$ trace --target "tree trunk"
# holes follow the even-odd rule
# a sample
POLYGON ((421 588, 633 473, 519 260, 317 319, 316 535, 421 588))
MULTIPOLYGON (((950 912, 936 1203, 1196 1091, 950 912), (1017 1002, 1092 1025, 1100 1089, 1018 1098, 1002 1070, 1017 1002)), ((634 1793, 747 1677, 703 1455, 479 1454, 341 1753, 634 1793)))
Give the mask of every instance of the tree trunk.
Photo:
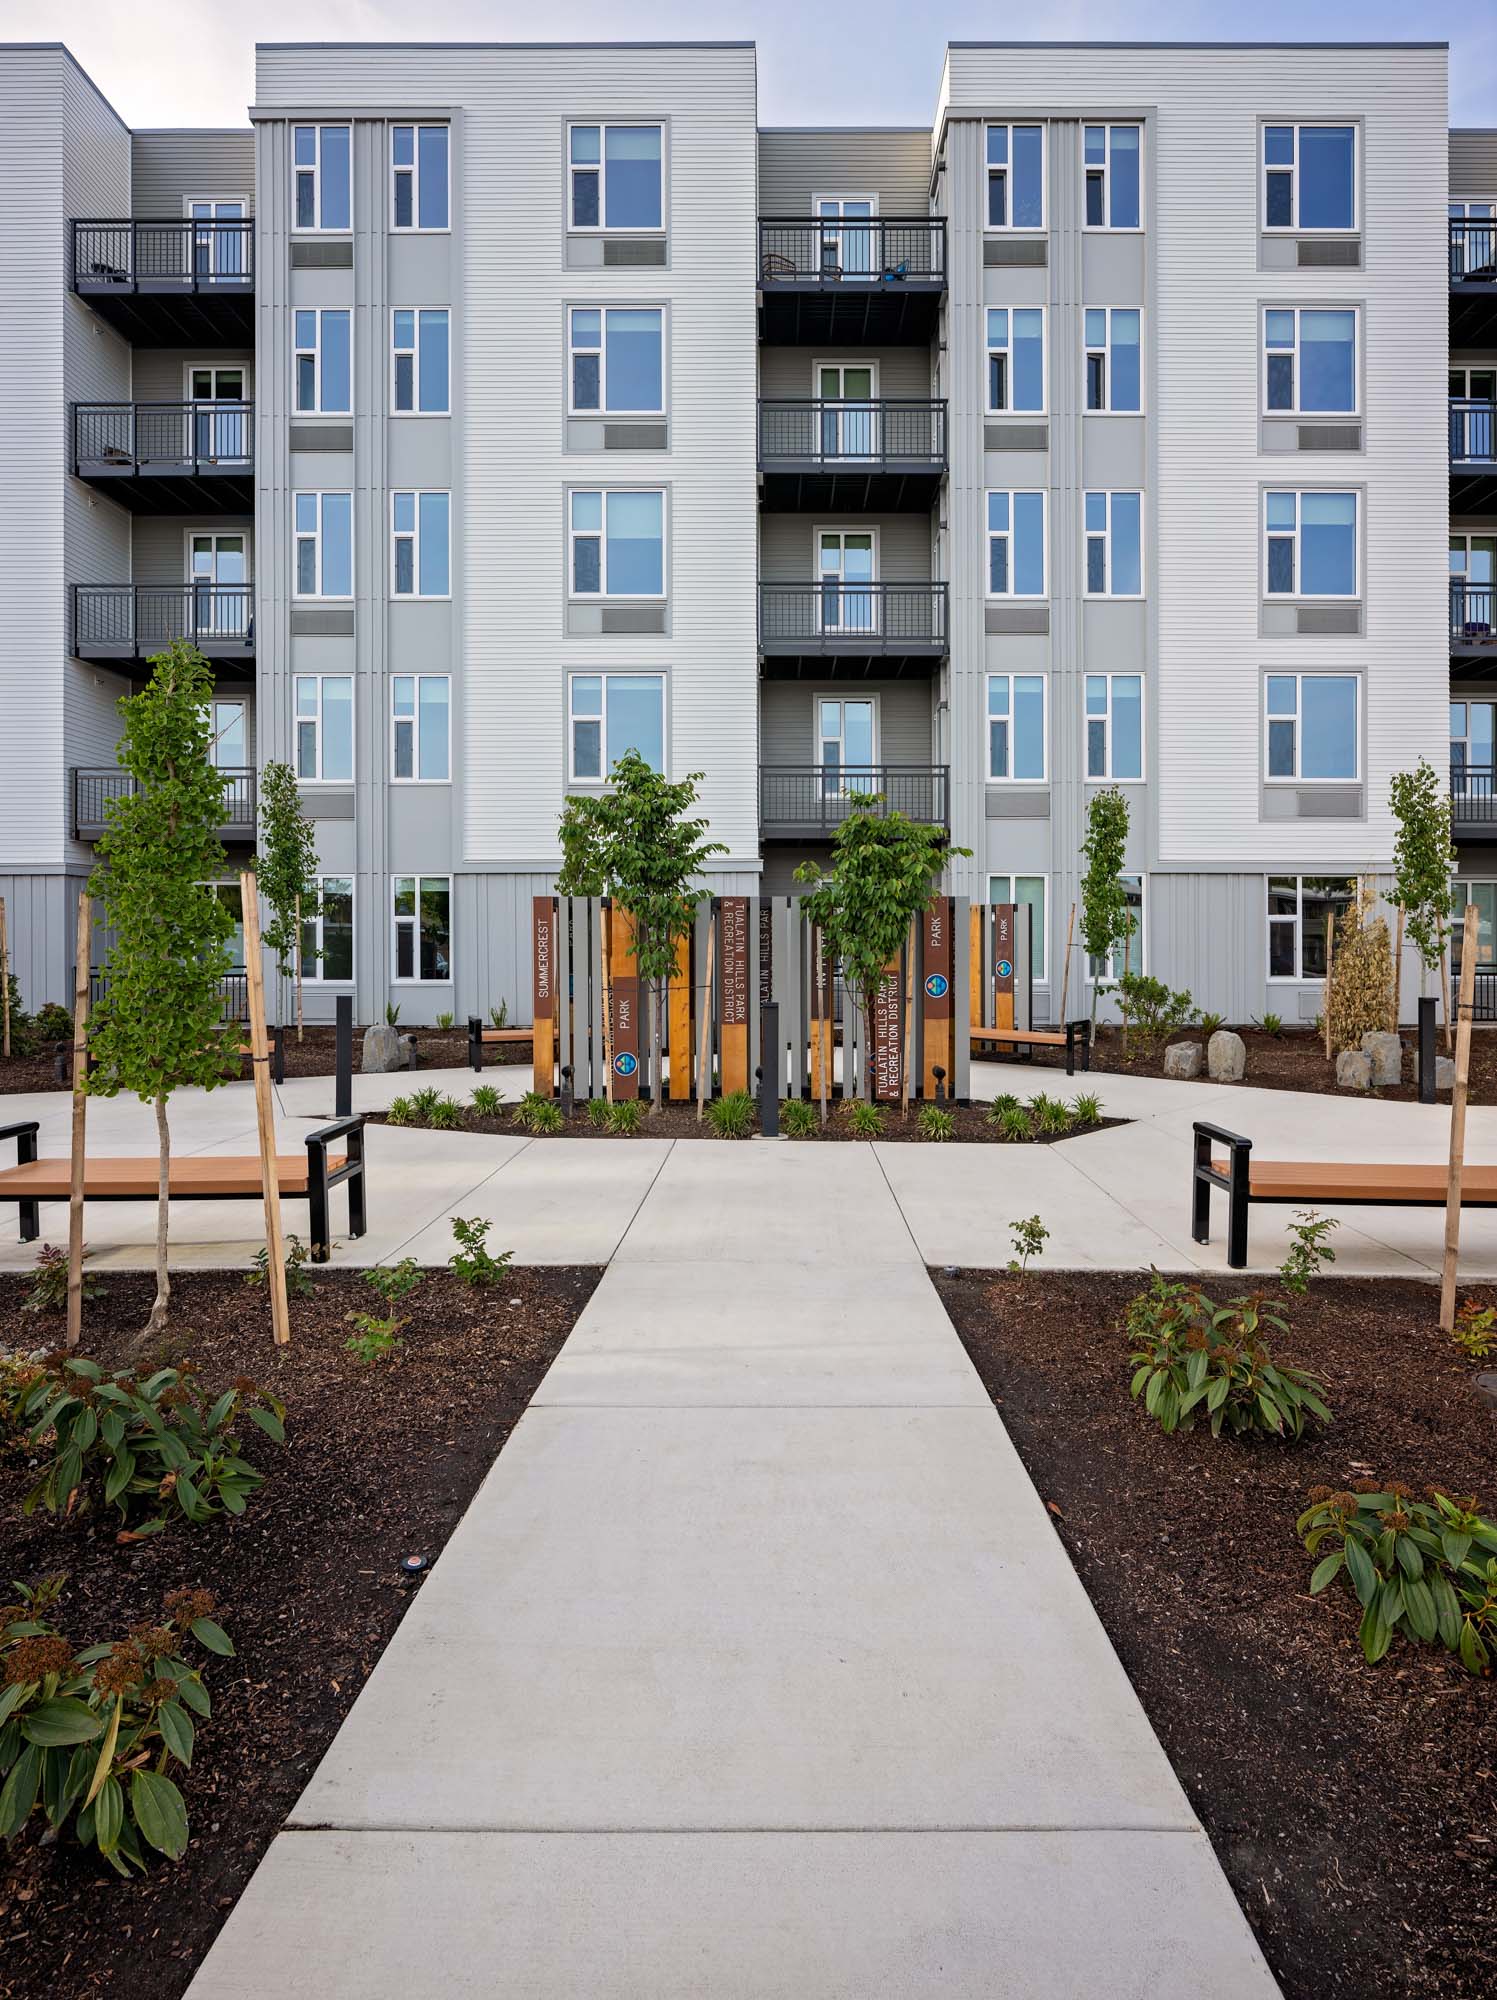
POLYGON ((296 947, 295 970, 295 993, 297 1040, 299 1044, 303 1041, 303 947, 301 913, 301 899, 299 895, 295 901, 295 931, 296 947))
POLYGON ((170 1142, 166 1095, 156 1096, 155 1105, 159 1152, 158 1205, 155 1248, 156 1296, 141 1339, 146 1339, 165 1329, 170 1291, 168 1252, 170 1142))

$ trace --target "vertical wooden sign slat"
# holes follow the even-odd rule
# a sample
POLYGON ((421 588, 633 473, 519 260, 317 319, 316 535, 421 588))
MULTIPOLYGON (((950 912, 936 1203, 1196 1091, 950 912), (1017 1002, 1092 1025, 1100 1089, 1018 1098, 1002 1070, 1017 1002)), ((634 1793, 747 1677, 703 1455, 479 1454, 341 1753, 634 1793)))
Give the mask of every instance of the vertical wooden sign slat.
POLYGON ((749 1038, 748 943, 749 921, 749 898, 730 895, 719 900, 721 1027, 720 1043, 721 1087, 724 1094, 747 1089, 749 1076, 748 1050, 749 1038))
POLYGON ((611 1042, 612 1094, 615 1101, 638 1099, 639 1091, 639 986, 632 917, 615 902, 611 914, 611 1042))
POLYGON ((834 1005, 834 965, 826 952, 821 933, 814 924, 808 927, 808 1016, 810 1024, 810 1049, 809 1078, 811 1099, 819 1104, 824 1091, 829 1102, 832 1096, 834 1081, 832 1021, 834 1005))
POLYGON ((556 1015, 555 973, 556 969, 556 920, 554 899, 549 896, 534 896, 532 901, 533 973, 533 1089, 538 1096, 549 1098, 554 1094, 556 1015))
POLYGON ((675 968, 668 988, 669 1094, 672 1101, 690 1101, 692 1094, 694 1038, 692 1032, 691 937, 687 931, 676 942, 675 968))
POLYGON ((995 1027, 1012 1030, 1015 1026, 1015 957, 1017 945, 1017 907, 1010 902, 995 906, 994 984, 995 988, 995 1027))
POLYGON ((974 901, 969 907, 969 949, 968 1014, 970 1029, 977 1030, 984 1026, 984 929, 987 912, 985 907, 974 901))
POLYGON ((937 1080, 934 1074, 936 1067, 943 1069, 948 1094, 952 1087, 952 951, 950 898, 937 896, 921 917, 922 951, 921 1010, 924 1024, 923 1083, 926 1100, 935 1099, 937 1080))
POLYGON ((875 993, 873 1028, 874 1045, 870 1053, 873 1069, 874 1098, 879 1102, 898 1103, 903 1097, 903 1057, 904 1045, 902 953, 896 953, 885 967, 875 993))

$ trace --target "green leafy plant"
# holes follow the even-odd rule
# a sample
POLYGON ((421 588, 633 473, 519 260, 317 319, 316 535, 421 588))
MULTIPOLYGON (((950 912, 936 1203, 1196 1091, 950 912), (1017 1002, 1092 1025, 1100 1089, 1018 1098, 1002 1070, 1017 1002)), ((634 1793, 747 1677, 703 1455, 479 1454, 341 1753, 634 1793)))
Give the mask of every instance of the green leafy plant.
POLYGON ((441 1011, 436 1014, 434 1025, 440 1031, 449 1031, 454 1027, 455 1017, 452 1011, 441 1011))
POLYGON ((417 1112, 411 1098, 401 1095, 393 1099, 387 1113, 388 1124, 399 1126, 412 1126, 418 1122, 417 1112))
POLYGON ((442 1105, 449 1100, 436 1086, 421 1086, 413 1092, 408 1101, 412 1115, 412 1122, 429 1126, 438 1114, 442 1105))
POLYGON ((1125 969, 1117 983, 1127 1029, 1140 1035, 1148 1048, 1153 1049, 1168 1036, 1190 1025, 1197 1018, 1193 998, 1189 991, 1172 991, 1163 981, 1140 972, 1125 969))
POLYGON ((1034 1127, 1029 1109, 1015 1099, 1005 1105, 996 1121, 1002 1138, 1006 1143, 1032 1143, 1034 1138, 1034 1127))
POLYGON ((75 1649, 52 1619, 66 1579, 58 1575, 31 1588, 15 1585, 20 1601, 0 1610, 0 1839, 13 1842, 39 1807, 54 1836, 70 1828, 81 1845, 94 1847, 122 1875, 146 1868, 148 1849, 179 1861, 187 1850, 189 1826, 184 1800, 169 1771, 191 1766, 196 1722, 212 1712, 201 1669, 186 1656, 192 1643, 211 1654, 232 1658, 233 1644, 212 1615, 216 1602, 207 1590, 181 1589, 167 1593, 158 1619, 134 1626, 128 1638, 75 1649))
POLYGON ((441 1131, 462 1130, 464 1123, 464 1109, 454 1097, 445 1093, 439 1095, 438 1099, 429 1112, 426 1121, 430 1129, 441 1131))
POLYGON ((26 1398, 43 1373, 42 1364, 20 1355, 0 1353, 0 1453, 29 1450, 25 1413, 26 1398))
POLYGON ((638 1100, 628 1099, 608 1104, 606 1116, 606 1129, 609 1134, 616 1136, 630 1137, 638 1135, 642 1121, 642 1111, 638 1100))
POLYGON ((533 1136, 552 1135, 564 1129, 565 1121, 560 1109, 554 1101, 528 1089, 515 1107, 514 1120, 533 1136))
POLYGON ((1004 1093, 997 1096, 991 1101, 986 1116, 989 1123, 1001 1125, 1005 1113, 1017 1109, 1022 1109, 1021 1101, 1017 1096, 1010 1093, 1004 1093))
MULTIPOLYGON (((67 1304, 68 1254, 65 1248, 44 1244, 37 1254, 32 1285, 20 1309, 35 1316, 63 1311, 67 1304)), ((85 1303, 107 1295, 107 1289, 84 1268, 82 1279, 82 1296, 85 1303)), ((85 1248, 82 1254, 85 1260, 92 1254, 85 1248)))
MULTIPOLYGON (((1424 994, 1429 973, 1439 973, 1447 949, 1451 903, 1450 889, 1457 858, 1451 841, 1451 804, 1447 782, 1423 757, 1414 771, 1393 774, 1389 784, 1389 805, 1396 824, 1391 900, 1405 912, 1405 936, 1420 958, 1420 995, 1424 994)), ((1401 968, 1393 967, 1393 1003, 1388 1025, 1397 1024, 1401 968)))
MULTIPOLYGON (((309 1297, 315 1292, 314 1282, 304 1268, 309 1256, 308 1248, 299 1237, 293 1234, 286 1240, 284 1264, 288 1297, 309 1297)), ((254 1267, 246 1276, 245 1283, 252 1287, 263 1287, 268 1281, 269 1255, 267 1246, 263 1246, 256 1252, 253 1262, 254 1267)))
POLYGON ((1220 1012, 1208 1012, 1201 1013, 1198 1024, 1202 1035, 1207 1040, 1225 1026, 1225 1018, 1220 1012))
POLYGON ((1288 1323, 1259 1297, 1240 1297, 1217 1307, 1197 1286, 1166 1280, 1156 1270, 1149 1291, 1134 1298, 1127 1311, 1126 1329, 1134 1370, 1130 1390, 1166 1433, 1191 1429, 1203 1414, 1215 1438, 1225 1429, 1235 1437, 1254 1433, 1300 1438, 1307 1421, 1328 1425, 1332 1415, 1324 1400, 1324 1384, 1310 1372, 1274 1363, 1262 1329, 1288 1333, 1288 1323))
POLYGON ((316 943, 316 921, 321 912, 315 827, 303 811, 304 796, 290 764, 272 761, 263 768, 258 782, 259 836, 256 864, 257 882, 270 917, 262 932, 262 944, 274 955, 280 978, 293 977, 298 1042, 303 1038, 303 987, 305 963, 321 958, 316 943))
POLYGON ((1083 945, 1090 958, 1093 972, 1091 1016, 1094 1026, 1099 993, 1113 977, 1113 959, 1118 948, 1126 949, 1134 925, 1122 876, 1130 815, 1125 795, 1114 786, 1092 792, 1087 804, 1087 832, 1081 850, 1086 865, 1080 881, 1080 923, 1083 945))
POLYGON ((706 1107, 706 1120, 716 1138, 738 1140, 748 1138, 753 1131, 755 1116, 755 1104, 752 1095, 745 1090, 724 1093, 721 1097, 711 1100, 706 1107))
POLYGON ((1044 1245, 1051 1233, 1037 1214, 1027 1218, 1011 1220, 1009 1226, 1012 1232, 1011 1240, 1014 1256, 1007 1267, 1009 1272, 1022 1280, 1027 1274, 1029 1263, 1042 1254, 1044 1245))
POLYGON ((816 1107, 807 1100, 798 1097, 782 1100, 779 1110, 781 1134, 788 1138, 801 1139, 811 1137, 817 1129, 818 1121, 816 1107))
POLYGON ((371 1366, 396 1354, 405 1345, 399 1330, 409 1322, 407 1318, 392 1315, 383 1319, 360 1312, 348 1312, 344 1320, 356 1329, 343 1344, 359 1365, 371 1366))
POLYGON ((884 1130, 884 1114, 881 1107, 862 1099, 853 1099, 849 1106, 847 1115, 849 1127, 856 1138, 868 1140, 876 1140, 882 1137, 884 1130))
POLYGON ((501 1114, 504 1094, 501 1088, 486 1083, 473 1088, 470 1099, 470 1108, 473 1113, 482 1117, 498 1118, 501 1114))
POLYGON ((396 1026, 400 1020, 401 1009, 399 1005, 387 1002, 384 1011, 385 1024, 390 1027, 396 1026))
POLYGON ((916 1122, 921 1138, 930 1142, 943 1143, 952 1140, 955 1135, 955 1115, 943 1106, 933 1103, 924 1103, 919 1108, 916 1122))
POLYGON ((1354 1492, 1313 1487, 1296 1527, 1310 1555, 1330 1545, 1311 1575, 1310 1594, 1320 1595, 1344 1570, 1363 1609, 1359 1638, 1366 1659, 1373 1664, 1386 1655, 1395 1635, 1444 1646, 1474 1675, 1490 1675, 1497 1646, 1497 1524, 1482 1515, 1477 1499, 1450 1496, 1431 1486, 1428 1501, 1413 1500, 1409 1489, 1392 1481, 1383 1490, 1371 1479, 1358 1482, 1354 1492))
POLYGON ((56 1002, 49 1001, 44 1003, 31 1020, 31 1027, 37 1041, 45 1045, 60 1042, 72 1043, 74 1030, 72 1015, 67 1008, 56 1002))
POLYGON ((1061 1100, 1040 1092, 1035 1096, 1028 1107, 1032 1124, 1039 1132, 1048 1136, 1062 1136, 1071 1131, 1074 1121, 1071 1107, 1061 1100))
POLYGON ((1283 1020, 1276 1012, 1266 1012, 1260 1017, 1252 1017, 1250 1024, 1271 1038, 1279 1038, 1284 1030, 1283 1020))
POLYGON ((507 1001, 502 1001, 496 1006, 492 1006, 489 1010, 489 1018, 491 1026, 497 1031, 502 1031, 506 1028, 508 1021, 508 1012, 507 1001))
POLYGON ((1479 1306, 1475 1300, 1468 1299, 1462 1305, 1455 1319, 1450 1337, 1471 1360, 1485 1360, 1497 1354, 1497 1308, 1479 1306))
POLYGON ((387 1305, 394 1306, 409 1296, 423 1281, 423 1275, 414 1257, 408 1256, 395 1265, 372 1267, 361 1274, 363 1279, 387 1305))
POLYGON ((1103 1115, 1101 1100, 1095 1093, 1080 1093, 1073 1099, 1070 1108, 1073 1125, 1078 1127, 1100 1124, 1103 1115))
POLYGON ((597 1130, 606 1126, 610 1107, 607 1098, 590 1098, 587 1102, 586 1116, 589 1124, 597 1130))
POLYGON ((486 1249, 486 1239, 492 1226, 490 1219, 475 1218, 468 1221, 455 1215, 452 1219, 453 1234, 458 1247, 449 1260, 449 1268, 460 1281, 472 1288, 482 1288, 496 1283, 506 1274, 514 1252, 506 1251, 495 1256, 486 1249))
POLYGON ((1303 1297, 1308 1291, 1311 1280, 1320 1274, 1324 1266, 1335 1263, 1335 1253, 1326 1240, 1339 1225, 1336 1219, 1320 1216, 1312 1209, 1296 1211, 1296 1220, 1288 1226, 1287 1233, 1291 1239, 1291 1246, 1279 1269, 1280 1283, 1292 1296, 1303 1297))
POLYGON ((99 1500, 116 1508, 126 1522, 143 1507, 148 1517, 131 1525, 132 1540, 162 1531, 177 1514, 199 1525, 225 1512, 239 1515, 265 1475, 241 1457, 237 1440, 241 1419, 248 1419, 276 1444, 284 1443, 284 1405, 245 1377, 214 1396, 202 1387, 190 1362, 141 1375, 125 1370, 106 1377, 92 1360, 72 1356, 43 1369, 27 1395, 22 1411, 34 1446, 51 1436, 51 1456, 23 1506, 28 1515, 40 1507, 53 1514, 99 1500))

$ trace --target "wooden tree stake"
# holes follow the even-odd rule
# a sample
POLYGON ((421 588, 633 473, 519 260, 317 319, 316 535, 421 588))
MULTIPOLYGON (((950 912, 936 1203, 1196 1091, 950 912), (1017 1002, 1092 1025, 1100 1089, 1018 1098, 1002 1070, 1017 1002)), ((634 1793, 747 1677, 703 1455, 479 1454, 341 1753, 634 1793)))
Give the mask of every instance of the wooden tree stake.
POLYGON ((1459 996, 1455 1078, 1452 1096, 1444 1251, 1440 1304, 1440 1327, 1447 1332, 1453 1329, 1460 1227, 1461 1194, 1476 961, 1476 952, 1468 947, 1469 940, 1478 935, 1479 914, 1475 906, 1467 905, 1459 996))
POLYGON ((8 1060, 11 1054, 11 1030, 8 935, 5 898, 0 897, 0 1052, 8 1060))
POLYGON ((1400 905, 1397 912, 1396 939, 1393 949, 1391 1013, 1389 1024, 1390 1031, 1397 1033, 1401 1016, 1401 973, 1405 918, 1404 908, 1400 905))
POLYGON ((92 936, 91 898, 85 890, 79 894, 76 935, 72 1065, 72 1097, 67 1294, 67 1347, 74 1350, 80 1342, 83 1295, 84 1207, 87 1061, 86 1042, 92 936))
MULTIPOLYGON (((1441 976, 1445 1042, 1448 1055, 1451 1051, 1453 1026, 1452 1019, 1449 939, 1446 933, 1442 938, 1441 961, 1441 976)), ((1479 935, 1477 946, 1479 952, 1479 935)))
POLYGON ((1327 910, 1326 926, 1326 961, 1324 1018, 1323 1023, 1325 1056, 1328 1061, 1332 1053, 1332 1029, 1331 1025, 1332 1007, 1332 980, 1335 922, 1334 910, 1327 910))
POLYGON ((303 939, 300 894, 295 898, 294 913, 296 952, 295 966, 296 998, 296 1022, 297 1040, 299 1044, 303 1041, 303 939))
POLYGON ((290 1327, 270 1074, 257 883, 253 871, 243 871, 240 876, 251 1046, 266 1232, 267 1280, 271 1303, 273 1334, 276 1345, 289 1345, 290 1327))

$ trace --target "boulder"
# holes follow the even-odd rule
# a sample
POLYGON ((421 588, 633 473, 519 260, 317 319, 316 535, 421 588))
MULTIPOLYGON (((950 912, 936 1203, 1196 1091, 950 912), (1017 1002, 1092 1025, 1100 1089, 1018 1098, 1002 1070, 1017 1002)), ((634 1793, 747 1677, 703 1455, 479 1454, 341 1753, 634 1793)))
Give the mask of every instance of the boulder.
POLYGON ((1456 1078, 1456 1065, 1453 1058, 1438 1056, 1435 1059, 1435 1087, 1437 1092, 1453 1090, 1456 1078))
POLYGON ((1165 1077, 1181 1080, 1190 1080, 1201 1076, 1203 1052, 1201 1044, 1193 1041, 1173 1043, 1165 1049, 1163 1072, 1165 1077))
POLYGON ((1369 1059, 1371 1066, 1371 1080, 1374 1088, 1397 1086, 1402 1082, 1403 1049, 1400 1037, 1392 1031, 1367 1031, 1362 1037, 1361 1050, 1369 1059))
POLYGON ((1207 1048, 1207 1069, 1211 1079, 1220 1082, 1237 1082, 1243 1079, 1246 1066, 1246 1048, 1242 1037, 1234 1032, 1223 1029, 1212 1033, 1207 1048))
POLYGON ((1368 1055, 1356 1050, 1343 1050, 1337 1054, 1335 1076, 1338 1088, 1366 1091, 1370 1088, 1373 1080, 1372 1059, 1368 1055))
POLYGON ((396 1028, 386 1025, 371 1025, 366 1031, 362 1044, 361 1068, 364 1073, 372 1074, 399 1071, 406 1067, 406 1047, 396 1028))

